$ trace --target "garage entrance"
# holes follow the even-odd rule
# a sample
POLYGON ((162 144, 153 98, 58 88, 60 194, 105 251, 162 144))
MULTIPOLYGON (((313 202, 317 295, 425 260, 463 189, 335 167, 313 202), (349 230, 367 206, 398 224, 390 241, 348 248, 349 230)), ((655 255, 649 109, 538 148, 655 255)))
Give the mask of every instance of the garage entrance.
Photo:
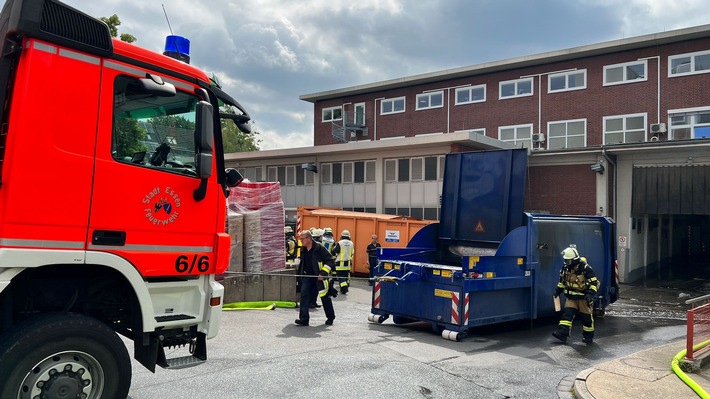
POLYGON ((677 280, 710 279, 710 198, 710 166, 700 165, 672 166, 635 167, 633 173, 632 212, 632 228, 637 234, 636 243, 643 242, 644 258, 644 278, 667 282, 677 280))

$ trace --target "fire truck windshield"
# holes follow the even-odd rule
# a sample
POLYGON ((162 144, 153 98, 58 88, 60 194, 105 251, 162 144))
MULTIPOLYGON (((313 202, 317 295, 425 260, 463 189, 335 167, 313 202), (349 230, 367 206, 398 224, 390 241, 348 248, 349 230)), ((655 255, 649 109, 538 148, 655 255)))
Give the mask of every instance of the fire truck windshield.
POLYGON ((137 79, 120 75, 116 80, 114 99, 113 158, 121 162, 126 162, 147 167, 173 169, 177 172, 195 176, 195 155, 196 151, 195 138, 196 105, 199 100, 197 96, 178 90, 175 96, 161 97, 147 93, 134 83, 137 79))

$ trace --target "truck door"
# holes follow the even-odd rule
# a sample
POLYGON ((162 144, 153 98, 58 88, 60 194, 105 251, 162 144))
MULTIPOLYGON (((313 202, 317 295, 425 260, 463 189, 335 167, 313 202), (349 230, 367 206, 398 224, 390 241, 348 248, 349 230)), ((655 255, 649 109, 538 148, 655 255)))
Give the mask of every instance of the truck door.
POLYGON ((193 198, 193 193, 200 185, 195 166, 196 141, 195 137, 196 105, 202 98, 197 96, 193 85, 152 72, 106 59, 103 69, 94 181, 87 246, 89 250, 109 252, 128 260, 146 277, 214 273, 214 253, 219 191, 215 173, 209 178, 206 197, 198 201, 193 198), (157 95, 146 91, 139 80, 146 77, 148 72, 158 81, 171 82, 176 88, 176 95, 157 95))

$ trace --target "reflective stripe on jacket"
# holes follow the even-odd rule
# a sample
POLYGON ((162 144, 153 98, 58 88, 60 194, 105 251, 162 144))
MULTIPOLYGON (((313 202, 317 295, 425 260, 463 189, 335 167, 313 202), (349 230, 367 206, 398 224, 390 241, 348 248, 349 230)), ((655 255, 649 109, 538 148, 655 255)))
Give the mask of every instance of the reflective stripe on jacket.
POLYGON ((583 261, 570 268, 564 266, 560 272, 560 276, 558 284, 558 288, 563 289, 566 297, 572 299, 584 299, 588 292, 595 295, 600 284, 591 266, 583 261))

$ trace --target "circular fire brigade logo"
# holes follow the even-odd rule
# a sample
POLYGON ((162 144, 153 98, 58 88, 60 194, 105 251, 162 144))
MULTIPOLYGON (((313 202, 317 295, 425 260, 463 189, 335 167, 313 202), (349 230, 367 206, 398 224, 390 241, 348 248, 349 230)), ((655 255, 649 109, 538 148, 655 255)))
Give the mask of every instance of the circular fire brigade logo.
POLYGON ((166 225, 174 222, 179 216, 179 209, 181 205, 179 194, 169 187, 165 187, 165 190, 160 187, 156 187, 146 194, 142 201, 147 207, 144 210, 147 222, 156 225, 166 225))

